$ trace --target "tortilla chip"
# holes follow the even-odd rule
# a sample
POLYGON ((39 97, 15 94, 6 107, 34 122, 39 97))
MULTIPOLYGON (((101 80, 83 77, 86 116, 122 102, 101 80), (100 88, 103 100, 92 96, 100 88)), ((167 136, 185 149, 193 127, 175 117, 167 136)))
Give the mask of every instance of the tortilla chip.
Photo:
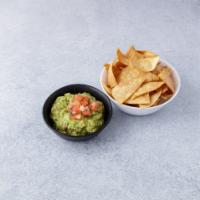
POLYGON ((158 55, 152 52, 147 50, 138 50, 136 51, 145 57, 145 58, 148 57, 154 57, 158 55))
POLYGON ((112 89, 105 84, 103 82, 103 86, 106 92, 110 95, 112 95, 112 89))
POLYGON ((123 82, 119 84, 112 89, 112 95, 119 103, 123 103, 138 89, 144 81, 144 77, 143 76, 139 76, 141 77, 138 77, 129 82, 123 83, 123 82))
POLYGON ((137 70, 139 69, 133 67, 129 65, 125 68, 123 69, 122 70, 119 76, 119 82, 125 83, 129 83, 130 82, 137 77, 141 75, 142 75, 140 70, 137 70))
POLYGON ((138 59, 143 58, 142 54, 141 56, 133 47, 129 49, 129 50, 126 54, 129 61, 130 63, 130 61, 133 62, 134 62, 138 59))
POLYGON ((163 94, 161 96, 162 99, 167 100, 171 98, 172 96, 172 94, 165 94, 167 95, 163 94))
POLYGON ((136 99, 129 99, 124 103, 131 104, 149 104, 150 102, 150 98, 149 93, 147 93, 145 94, 140 96, 135 98, 136 99))
POLYGON ((112 87, 111 88, 116 86, 117 85, 117 81, 114 74, 113 69, 113 65, 114 64, 110 63, 108 71, 108 86, 112 87))
POLYGON ((122 53, 120 49, 117 49, 117 58, 119 61, 121 63, 125 65, 128 65, 128 58, 122 53))
MULTIPOLYGON (((133 64, 130 60, 129 63, 129 64, 126 70, 124 68, 124 73, 128 73, 129 74, 125 76, 128 77, 129 77, 133 79, 138 76, 143 76, 145 77, 145 81, 144 81, 145 83, 153 81, 159 81, 159 77, 156 75, 150 72, 144 72, 139 69, 136 66, 135 68, 133 64)), ((123 74, 122 75, 123 77, 123 74)))
POLYGON ((163 94, 160 96, 159 103, 160 104, 162 104, 169 100, 173 95, 174 94, 166 94, 168 95, 163 94))
POLYGON ((131 98, 133 99, 137 97, 146 93, 148 93, 156 90, 161 87, 164 83, 165 82, 147 82, 149 83, 144 83, 132 96, 131 98))
POLYGON ((159 60, 159 56, 155 56, 153 57, 148 57, 140 59, 135 60, 134 63, 132 60, 132 64, 136 67, 145 72, 149 72, 154 70, 155 69, 157 64, 159 60))
POLYGON ((173 93, 175 92, 175 88, 174 83, 172 76, 172 72, 170 68, 166 67, 164 68, 163 68, 161 72, 160 72, 158 76, 159 76, 162 81, 166 84, 173 93))
POLYGON ((126 52, 125 56, 128 58, 132 57, 133 53, 134 55, 136 51, 134 47, 135 46, 131 46, 131 48, 130 46, 127 52, 126 52))
POLYGON ((153 73, 157 75, 160 73, 165 66, 165 65, 162 64, 164 63, 159 62, 156 67, 152 72, 153 73))
POLYGON ((118 61, 120 60, 116 59, 113 61, 113 66, 114 66, 119 69, 122 69, 127 66, 125 65, 118 61))
POLYGON ((156 75, 150 72, 146 72, 148 73, 145 73, 145 83, 155 81, 159 81, 159 77, 156 75))
POLYGON ((118 83, 119 76, 121 72, 121 70, 125 67, 123 66, 122 68, 122 64, 117 61, 114 60, 112 66, 113 64, 113 70, 112 70, 116 80, 118 83))
POLYGON ((105 63, 107 64, 104 64, 105 69, 108 70, 110 65, 111 64, 105 63))
POLYGON ((156 104, 156 103, 159 99, 161 94, 161 90, 159 90, 157 91, 150 96, 150 104, 140 104, 139 107, 142 108, 147 108, 152 106, 156 104))
POLYGON ((162 94, 166 93, 169 89, 165 84, 162 86, 162 94))

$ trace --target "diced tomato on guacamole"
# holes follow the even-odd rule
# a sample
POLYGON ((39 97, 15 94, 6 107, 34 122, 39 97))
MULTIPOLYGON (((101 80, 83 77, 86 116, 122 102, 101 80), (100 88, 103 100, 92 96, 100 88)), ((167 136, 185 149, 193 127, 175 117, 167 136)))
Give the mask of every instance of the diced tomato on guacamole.
POLYGON ((55 124, 55 126, 60 132, 71 135, 76 136, 84 135, 92 133, 96 131, 103 125, 104 121, 104 106, 102 102, 96 100, 93 96, 88 93, 84 92, 85 93, 81 93, 75 94, 67 93, 63 96, 58 97, 55 101, 52 107, 51 112, 51 117, 55 124))

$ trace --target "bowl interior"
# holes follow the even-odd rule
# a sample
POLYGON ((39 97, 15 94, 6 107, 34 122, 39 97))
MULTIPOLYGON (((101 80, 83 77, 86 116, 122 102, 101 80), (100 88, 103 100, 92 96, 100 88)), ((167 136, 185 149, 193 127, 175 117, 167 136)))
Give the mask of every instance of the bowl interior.
POLYGON ((175 68, 167 62, 161 59, 160 62, 169 67, 172 71, 172 75, 174 80, 175 88, 175 92, 171 98, 165 102, 161 104, 151 107, 147 108, 143 108, 133 107, 128 105, 122 104, 119 103, 108 94, 107 93, 102 85, 107 84, 107 71, 103 68, 100 78, 100 82, 102 89, 111 100, 113 102, 119 106, 121 107, 133 109, 131 110, 137 110, 154 109, 156 107, 161 107, 167 104, 173 100, 178 93, 179 92, 181 83, 179 75, 175 68))
POLYGON ((108 97, 103 93, 99 90, 91 86, 82 84, 72 84, 74 85, 69 85, 61 88, 57 90, 48 97, 44 105, 43 110, 43 115, 44 119, 48 126, 58 134, 66 138, 66 137, 71 139, 72 140, 83 140, 91 138, 93 136, 97 135, 109 122, 111 118, 112 114, 112 106, 110 101, 108 97), (87 92, 89 93, 104 104, 105 110, 104 121, 104 125, 96 132, 89 134, 85 136, 72 136, 65 134, 61 133, 54 128, 54 124, 51 118, 50 117, 51 108, 54 102, 58 96, 61 96, 68 92, 73 94, 78 93, 87 92))

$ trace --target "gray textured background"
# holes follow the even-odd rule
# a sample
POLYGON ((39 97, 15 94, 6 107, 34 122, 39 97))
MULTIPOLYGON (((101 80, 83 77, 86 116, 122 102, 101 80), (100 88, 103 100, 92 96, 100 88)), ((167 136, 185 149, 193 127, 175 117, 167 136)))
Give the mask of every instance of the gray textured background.
POLYGON ((0 0, 0 128, 0 200, 9 200, 110 200, 200 200, 200 194, 200 96, 200 86, 199 82, 200 70, 200 0, 154 1, 111 1, 33 0, 0 0), (175 101, 166 108, 153 115, 144 117, 131 117, 115 109, 111 123, 101 135, 93 140, 82 143, 74 143, 63 140, 50 131, 42 121, 41 110, 44 101, 49 94, 56 89, 67 84, 80 82, 100 87, 99 76, 103 64, 113 58, 115 49, 119 47, 126 50, 131 43, 140 48, 148 48, 158 53, 177 68, 182 79, 182 89, 175 101))

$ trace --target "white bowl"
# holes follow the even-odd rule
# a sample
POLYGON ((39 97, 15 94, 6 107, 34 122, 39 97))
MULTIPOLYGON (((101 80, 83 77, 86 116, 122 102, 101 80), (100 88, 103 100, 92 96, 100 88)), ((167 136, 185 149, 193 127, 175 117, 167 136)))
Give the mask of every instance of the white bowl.
POLYGON ((136 115, 141 116, 151 114, 157 111, 166 106, 175 99, 175 98, 179 92, 181 86, 181 82, 179 74, 173 66, 167 62, 161 59, 161 63, 162 63, 168 66, 172 71, 172 75, 174 79, 175 85, 175 92, 171 98, 167 101, 163 103, 152 107, 146 108, 142 108, 134 107, 118 103, 115 99, 112 98, 105 90, 103 86, 103 84, 107 84, 107 72, 104 67, 103 69, 100 76, 100 81, 101 87, 103 91, 111 100, 119 109, 128 114, 132 115, 136 115))

